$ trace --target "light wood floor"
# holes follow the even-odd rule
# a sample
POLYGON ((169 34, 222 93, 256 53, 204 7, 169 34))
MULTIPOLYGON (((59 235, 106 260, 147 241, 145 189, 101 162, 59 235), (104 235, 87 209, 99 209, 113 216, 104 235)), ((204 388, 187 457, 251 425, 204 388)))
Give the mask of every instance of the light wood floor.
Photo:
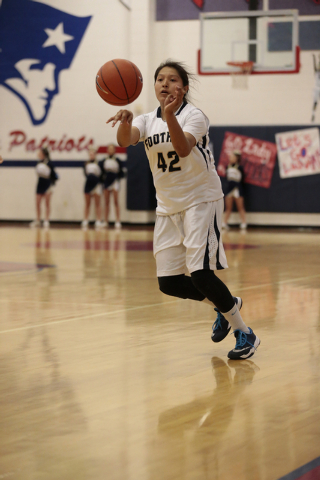
POLYGON ((227 362, 227 352, 235 345, 234 336, 229 336, 219 344, 212 344, 210 336, 215 313, 209 305, 165 296, 158 289, 151 247, 152 230, 92 231, 53 228, 49 231, 1 226, 0 231, 0 303, 1 315, 0 338, 0 479, 25 480, 276 480, 320 455, 320 232, 250 231, 244 235, 235 230, 224 234, 230 268, 219 274, 234 294, 243 296, 243 318, 261 338, 261 345, 252 359, 240 362, 227 362))

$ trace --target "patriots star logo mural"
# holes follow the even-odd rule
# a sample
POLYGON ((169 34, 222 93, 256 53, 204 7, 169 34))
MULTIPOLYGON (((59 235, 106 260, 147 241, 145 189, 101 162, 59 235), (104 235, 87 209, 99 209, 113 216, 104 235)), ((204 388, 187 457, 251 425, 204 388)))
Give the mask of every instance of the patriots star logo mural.
POLYGON ((10 91, 22 101, 28 112, 32 125, 39 125, 45 122, 55 95, 59 94, 59 75, 62 69, 69 69, 75 56, 90 21, 91 17, 80 17, 69 14, 35 0, 2 0, 0 11, 0 84, 10 91))

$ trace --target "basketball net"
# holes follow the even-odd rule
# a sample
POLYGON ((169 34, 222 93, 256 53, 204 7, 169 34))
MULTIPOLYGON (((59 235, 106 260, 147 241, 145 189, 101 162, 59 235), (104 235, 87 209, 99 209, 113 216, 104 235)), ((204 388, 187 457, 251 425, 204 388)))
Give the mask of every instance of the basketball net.
POLYGON ((239 89, 248 89, 248 78, 251 73, 253 69, 254 63, 253 61, 249 61, 237 62, 232 61, 227 63, 227 65, 234 67, 234 70, 230 72, 232 79, 232 88, 239 89))

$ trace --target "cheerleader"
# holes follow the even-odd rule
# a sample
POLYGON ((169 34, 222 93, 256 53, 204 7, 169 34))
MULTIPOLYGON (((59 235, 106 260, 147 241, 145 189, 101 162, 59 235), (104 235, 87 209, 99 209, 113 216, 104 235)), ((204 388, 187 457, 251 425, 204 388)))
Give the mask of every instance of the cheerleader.
POLYGON ((96 216, 95 228, 99 228, 102 226, 101 219, 101 205, 100 192, 101 170, 97 162, 96 157, 96 150, 92 148, 89 151, 89 161, 86 162, 84 166, 84 171, 86 178, 85 186, 84 191, 85 200, 84 219, 81 224, 82 228, 87 228, 91 202, 92 197, 94 199, 96 216))
POLYGON ((51 163, 49 152, 47 148, 41 148, 38 152, 38 158, 39 160, 36 166, 36 172, 38 176, 38 182, 36 192, 36 220, 30 223, 30 227, 39 227, 41 222, 41 205, 43 198, 45 201, 45 219, 43 223, 43 228, 49 228, 50 224, 49 220, 50 214, 51 197, 54 184, 58 178, 58 176, 55 171, 52 162, 51 163))
POLYGON ((228 229, 228 220, 232 211, 234 201, 238 210, 241 221, 240 228, 241 230, 245 230, 247 228, 246 219, 246 213, 244 205, 244 191, 243 184, 244 172, 242 166, 240 165, 241 161, 241 152, 235 150, 229 157, 229 164, 226 170, 227 185, 225 193, 225 207, 224 222, 221 228, 228 229))
POLYGON ((110 144, 108 147, 108 156, 103 160, 99 164, 102 171, 103 185, 105 205, 105 221, 104 226, 108 227, 108 223, 110 206, 110 197, 112 194, 114 203, 116 217, 115 228, 121 228, 120 216, 119 197, 120 183, 120 179, 124 177, 124 174, 121 161, 115 156, 116 150, 114 145, 110 144))

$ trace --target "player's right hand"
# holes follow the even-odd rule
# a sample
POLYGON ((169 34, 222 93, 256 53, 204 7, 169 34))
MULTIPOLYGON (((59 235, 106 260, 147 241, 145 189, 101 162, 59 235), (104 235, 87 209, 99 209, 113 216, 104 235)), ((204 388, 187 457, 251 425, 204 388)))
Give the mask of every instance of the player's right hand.
POLYGON ((108 123, 112 122, 112 127, 113 127, 118 123, 116 122, 120 121, 120 124, 124 124, 125 122, 129 125, 133 124, 132 123, 133 118, 133 114, 131 111, 127 110, 119 110, 116 115, 110 118, 109 119, 106 123, 108 123))

